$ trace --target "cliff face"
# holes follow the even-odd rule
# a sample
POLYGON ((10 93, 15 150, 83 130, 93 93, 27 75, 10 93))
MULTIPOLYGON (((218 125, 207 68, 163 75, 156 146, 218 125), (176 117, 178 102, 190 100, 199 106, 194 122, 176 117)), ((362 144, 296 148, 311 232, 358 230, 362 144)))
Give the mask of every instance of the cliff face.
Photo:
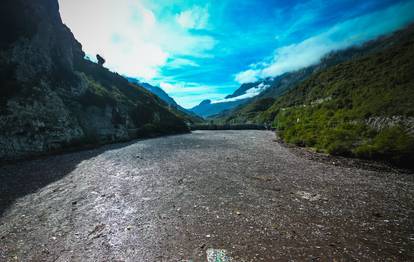
POLYGON ((187 131, 185 123, 177 116, 169 111, 161 101, 141 87, 131 84, 124 78, 98 65, 84 59, 84 53, 81 46, 70 31, 61 21, 57 0, 38 0, 34 1, 16 0, 5 0, 0 3, 0 28, 2 37, 0 39, 0 159, 12 159, 45 153, 67 147, 93 143, 103 143, 121 141, 146 135, 187 131))

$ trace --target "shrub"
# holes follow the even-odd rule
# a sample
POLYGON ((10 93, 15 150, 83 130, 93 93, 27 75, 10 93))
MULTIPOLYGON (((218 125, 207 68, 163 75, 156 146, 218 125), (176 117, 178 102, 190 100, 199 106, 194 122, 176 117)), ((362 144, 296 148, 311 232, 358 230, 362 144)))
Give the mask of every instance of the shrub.
POLYGON ((373 139, 358 147, 354 151, 355 155, 359 157, 367 158, 372 159, 379 159, 384 160, 397 165, 407 167, 413 166, 414 156, 414 138, 402 127, 397 126, 395 127, 387 128, 380 131, 373 139))

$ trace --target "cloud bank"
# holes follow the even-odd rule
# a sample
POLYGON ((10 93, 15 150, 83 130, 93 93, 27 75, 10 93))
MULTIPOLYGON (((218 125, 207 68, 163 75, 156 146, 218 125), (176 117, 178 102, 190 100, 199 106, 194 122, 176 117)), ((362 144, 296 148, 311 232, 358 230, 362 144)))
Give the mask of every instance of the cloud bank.
POLYGON ((215 86, 203 85, 198 83, 188 82, 177 82, 171 81, 169 82, 160 82, 159 85, 165 92, 174 97, 177 103, 178 103, 186 108, 191 108, 197 105, 202 101, 206 99, 219 100, 222 96, 222 92, 220 89, 228 90, 228 86, 225 85, 221 86, 215 86), (188 96, 189 92, 193 95, 188 96))
POLYGON ((271 86, 267 85, 263 84, 265 83, 261 83, 257 86, 249 89, 245 92, 245 94, 239 96, 226 99, 217 100, 212 102, 213 104, 216 103, 232 102, 250 98, 252 98, 259 95, 260 94, 269 87, 271 86))
POLYGON ((97 53, 106 59, 106 67, 119 73, 157 86, 162 82, 170 85, 166 91, 184 107, 190 107, 206 99, 214 101, 222 99, 239 87, 240 83, 253 82, 259 79, 298 69, 318 62, 321 57, 328 52, 356 44, 403 26, 407 21, 414 20, 414 0, 340 0, 334 1, 320 0, 265 1, 211 0, 58 0, 63 21, 69 26, 77 39, 81 42, 86 53, 93 59, 97 53))
POLYGON ((176 17, 177 22, 183 27, 189 29, 206 29, 208 26, 209 15, 208 8, 206 7, 202 7, 196 6, 192 8, 184 11, 183 11, 179 14, 176 17))
POLYGON ((180 56, 195 57, 202 57, 207 56, 209 51, 214 47, 216 43, 214 38, 210 36, 193 34, 188 29, 199 29, 207 27, 209 17, 207 8, 195 6, 191 9, 179 13, 175 12, 161 17, 144 1, 120 0, 59 0, 62 19, 73 31, 77 39, 81 42, 86 53, 93 58, 97 53, 105 58, 107 67, 124 75, 145 80, 149 80, 159 76, 160 67, 167 66, 171 63, 172 68, 184 65, 197 65, 189 59, 183 60, 180 56))
POLYGON ((294 71, 312 65, 317 64, 323 56, 332 51, 343 49, 353 45, 357 45, 400 28, 409 22, 414 18, 414 1, 398 4, 381 11, 362 16, 337 24, 325 32, 309 38, 299 43, 285 46, 277 48, 271 58, 250 66, 250 69, 240 72, 235 76, 235 80, 240 83, 248 83, 257 81, 269 77, 274 77, 284 73, 294 71))

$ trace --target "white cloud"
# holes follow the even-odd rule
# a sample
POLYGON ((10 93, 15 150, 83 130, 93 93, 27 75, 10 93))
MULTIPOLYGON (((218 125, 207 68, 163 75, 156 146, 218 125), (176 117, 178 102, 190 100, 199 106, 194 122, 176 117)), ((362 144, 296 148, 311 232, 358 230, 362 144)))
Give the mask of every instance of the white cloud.
POLYGON ((245 94, 235 97, 226 99, 217 100, 212 102, 212 103, 216 103, 231 102, 237 101, 249 98, 252 98, 259 95, 260 94, 269 87, 271 86, 267 85, 263 84, 265 83, 261 83, 257 86, 249 89, 245 92, 245 94))
POLYGON ((160 82, 159 85, 163 90, 169 94, 174 95, 180 94, 197 93, 208 93, 213 87, 196 83, 181 82, 177 83, 160 82))
MULTIPOLYGON (((166 65, 171 57, 182 56, 204 57, 209 55, 208 51, 212 49, 216 43, 215 39, 209 36, 193 35, 175 22, 175 16, 158 18, 156 14, 143 1, 123 0, 59 0, 62 19, 71 29, 77 39, 82 43, 84 51, 91 56, 99 54, 106 59, 106 67, 121 74, 146 80, 158 77, 160 68, 166 65)), ((205 18, 199 17, 195 26, 199 27, 203 25, 205 18)), ((180 65, 184 65, 182 60, 180 65)))
POLYGON ((209 15, 208 8, 206 7, 202 7, 196 6, 192 8, 187 10, 180 13, 176 16, 176 20, 178 24, 187 29, 206 29, 208 26, 209 15))
POLYGON ((200 67, 200 65, 193 61, 188 59, 180 58, 175 58, 168 62, 167 66, 170 68, 175 68, 173 69, 180 68, 189 66, 194 67, 200 67))
POLYGON ((307 39, 299 43, 286 46, 276 49, 272 58, 270 61, 264 61, 262 67, 253 66, 249 69, 239 73, 235 76, 235 80, 241 83, 255 82, 259 79, 278 76, 284 73, 294 71, 318 63, 323 56, 332 51, 342 49, 353 45, 357 45, 386 33, 391 32, 401 27, 411 21, 414 17, 414 1, 398 4, 384 10, 352 19, 336 25, 323 33, 307 39))
POLYGON ((251 83, 255 82, 259 79, 258 70, 248 69, 250 70, 243 71, 236 75, 235 80, 240 83, 251 83))
POLYGON ((195 106, 199 105, 201 101, 206 100, 212 100, 217 99, 223 95, 222 93, 213 93, 209 92, 211 93, 206 93, 189 96, 185 96, 175 97, 174 98, 177 103, 181 105, 185 108, 190 109, 194 107, 195 106))
POLYGON ((175 101, 181 105, 186 108, 191 108, 199 104, 202 100, 209 99, 216 100, 223 96, 223 92, 219 92, 220 87, 204 85, 196 83, 192 83, 176 82, 172 83, 166 82, 159 82, 159 86, 167 93, 172 97, 173 97, 175 101))

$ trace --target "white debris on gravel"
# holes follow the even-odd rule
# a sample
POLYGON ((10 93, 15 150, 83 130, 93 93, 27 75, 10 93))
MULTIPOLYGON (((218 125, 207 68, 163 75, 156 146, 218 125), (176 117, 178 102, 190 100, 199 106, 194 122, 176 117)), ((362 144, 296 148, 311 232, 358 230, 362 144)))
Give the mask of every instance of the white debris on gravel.
POLYGON ((223 249, 209 249, 206 251, 207 255, 207 261, 210 262, 229 262, 233 261, 232 258, 227 255, 227 251, 223 249))
POLYGON ((322 196, 319 194, 314 194, 304 191, 297 191, 296 194, 302 198, 310 201, 315 201, 320 200, 322 196))

